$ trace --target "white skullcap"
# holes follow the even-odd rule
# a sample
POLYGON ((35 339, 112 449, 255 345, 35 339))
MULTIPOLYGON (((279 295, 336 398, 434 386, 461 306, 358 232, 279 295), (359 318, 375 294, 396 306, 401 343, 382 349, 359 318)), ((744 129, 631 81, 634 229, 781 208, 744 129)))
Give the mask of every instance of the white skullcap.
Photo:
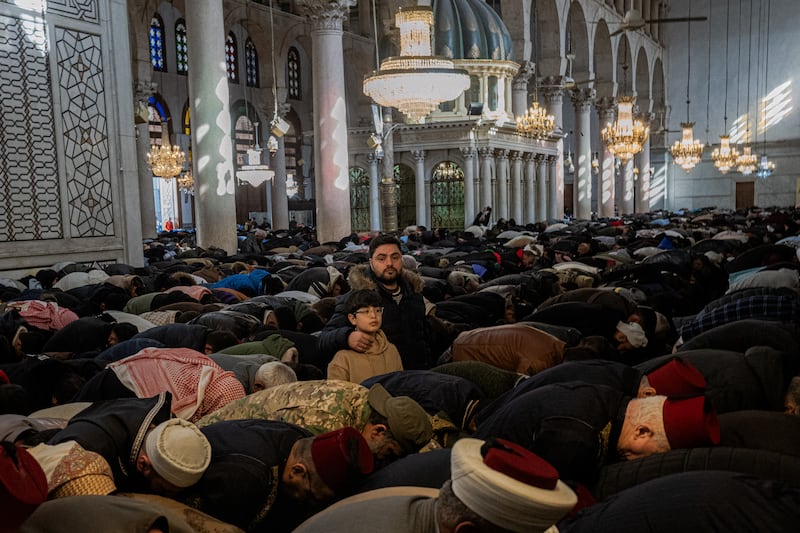
POLYGON ((481 449, 486 443, 479 439, 464 438, 457 441, 452 450, 451 461, 452 492, 470 509, 483 518, 500 527, 511 531, 523 533, 543 532, 552 526, 574 507, 577 502, 577 496, 567 485, 558 479, 558 474, 554 467, 536 455, 518 445, 498 439, 496 445, 487 450, 485 458, 481 449), (520 480, 531 480, 534 484, 520 480))
POLYGON ((175 486, 182 488, 188 487, 198 482, 209 465, 211 458, 211 446, 207 439, 194 424, 182 419, 176 418, 157 425, 147 436, 145 442, 145 450, 152 466, 156 473, 175 486))
POLYGON ((620 321, 617 324, 616 329, 624 334, 630 344, 635 348, 646 347, 648 342, 644 331, 640 324, 634 322, 626 323, 620 321))

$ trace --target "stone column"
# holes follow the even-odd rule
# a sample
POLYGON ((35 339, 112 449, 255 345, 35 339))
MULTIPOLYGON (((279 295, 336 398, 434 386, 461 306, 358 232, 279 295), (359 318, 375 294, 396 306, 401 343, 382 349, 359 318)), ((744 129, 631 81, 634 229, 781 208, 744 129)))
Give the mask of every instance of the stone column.
POLYGON ((520 225, 524 224, 523 219, 523 205, 522 182, 522 174, 523 152, 514 152, 512 158, 511 181, 511 215, 514 219, 516 223, 520 225))
POLYGON ((139 198, 139 211, 140 225, 142 238, 154 239, 156 235, 156 221, 154 200, 153 175, 146 163, 148 153, 150 149, 150 138, 148 116, 147 101, 156 89, 155 83, 139 81, 136 86, 134 98, 135 102, 136 155, 137 159, 139 198))
POLYGON ((349 196, 347 112, 342 38, 344 21, 348 15, 349 8, 355 5, 355 0, 302 0, 302 7, 310 22, 313 55, 312 66, 314 118, 315 168, 317 211, 317 237, 320 242, 337 241, 351 232, 349 196))
POLYGON ((475 195, 474 172, 474 158, 475 150, 471 147, 461 147, 461 152, 464 163, 463 172, 464 170, 464 220, 465 228, 470 226, 475 217, 475 195))
POLYGON ((381 227, 380 194, 379 182, 380 182, 378 167, 379 159, 376 157, 374 152, 370 152, 367 157, 369 165, 370 191, 370 229, 373 231, 379 231, 381 227))
MULTIPOLYGON (((600 171, 599 180, 598 203, 598 217, 613 217, 615 213, 616 196, 615 191, 616 186, 615 181, 615 156, 608 150, 608 146, 605 143, 601 143, 601 149, 599 153, 600 171)), ((599 122, 601 130, 614 121, 616 105, 614 99, 610 97, 605 97, 597 100, 595 105, 598 115, 599 122)))
POLYGON ((550 185, 550 201, 548 207, 548 218, 562 218, 564 210, 564 144, 562 136, 563 130, 563 87, 561 77, 551 77, 543 79, 543 97, 548 113, 553 115, 555 119, 555 127, 554 134, 560 135, 557 144, 557 163, 555 167, 555 180, 550 185))
POLYGON ((536 210, 535 201, 536 203, 535 162, 534 157, 532 153, 527 153, 524 158, 525 164, 525 169, 524 178, 525 184, 523 196, 524 198, 524 215, 521 224, 536 223, 536 210))
POLYGON ((192 148, 196 171, 195 182, 197 246, 207 249, 213 246, 224 250, 230 255, 237 254, 237 245, 234 164, 230 102, 224 53, 225 30, 222 0, 208 0, 204 2, 191 2, 186 5, 187 43, 190 50, 188 79, 190 108, 192 120, 192 148))
MULTIPOLYGON (((485 147, 480 149, 479 153, 482 161, 482 167, 480 179, 481 185, 481 201, 479 207, 479 211, 488 206, 493 207, 494 205, 493 197, 492 176, 495 165, 494 154, 491 148, 485 147)), ((497 220, 498 216, 495 211, 493 219, 497 220)))
POLYGON ((285 137, 277 137, 278 145, 278 149, 272 157, 271 166, 274 169, 275 173, 272 183, 267 187, 271 188, 271 201, 273 228, 289 228, 289 219, 288 200, 286 188, 286 177, 287 179, 285 152, 285 137))
POLYGON ((620 215, 625 214, 631 214, 635 212, 635 194, 634 171, 633 173, 634 163, 633 159, 631 159, 621 165, 620 171, 621 173, 622 197, 618 202, 620 215))
POLYGON ((547 157, 542 154, 537 154, 535 157, 537 169, 537 194, 536 221, 546 221, 548 218, 548 211, 547 207, 548 199, 548 186, 549 178, 547 168, 547 157))
POLYGON ((575 123, 576 151, 575 156, 576 170, 573 187, 575 212, 574 217, 580 219, 591 219, 592 182, 591 165, 591 128, 590 111, 596 94, 594 89, 590 88, 573 90, 571 94, 575 110, 575 123))
POLYGON ((528 87, 530 78, 535 74, 535 64, 530 61, 525 61, 522 65, 512 83, 512 112, 515 117, 520 117, 524 115, 528 107, 528 87))
POLYGON ((412 156, 414 157, 416 165, 415 182, 416 221, 417 225, 427 225, 426 207, 427 203, 426 200, 425 187, 426 183, 425 176, 425 150, 412 150, 412 156))
POLYGON ((637 188, 636 195, 636 212, 645 213, 650 211, 650 138, 648 137, 643 146, 642 151, 635 155, 635 165, 638 170, 637 188))
POLYGON ((559 219, 563 217, 563 188, 559 189, 559 179, 560 169, 563 173, 563 163, 559 161, 559 156, 547 156, 549 205, 548 214, 548 219, 559 219), (561 203, 561 209, 557 210, 553 208, 559 203, 559 199, 561 203))
POLYGON ((398 193, 394 173, 394 155, 392 121, 392 113, 391 108, 384 108, 383 118, 385 135, 383 143, 384 155, 380 165, 381 169, 380 187, 381 221, 381 231, 386 232, 397 231, 397 225, 398 208, 397 197, 398 193))
POLYGON ((509 167, 508 163, 509 151, 504 149, 499 149, 496 154, 497 160, 497 167, 495 187, 496 191, 497 205, 495 209, 497 220, 501 218, 508 220, 509 216, 508 190, 509 176, 509 167))

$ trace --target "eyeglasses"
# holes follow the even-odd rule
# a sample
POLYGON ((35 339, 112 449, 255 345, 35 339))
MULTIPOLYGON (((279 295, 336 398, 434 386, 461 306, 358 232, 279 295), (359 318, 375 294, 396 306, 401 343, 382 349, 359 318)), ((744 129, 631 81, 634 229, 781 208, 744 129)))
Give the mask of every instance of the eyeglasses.
POLYGON ((382 315, 385 308, 381 307, 369 307, 371 308, 361 309, 356 311, 352 314, 358 315, 361 314, 368 315, 373 313, 376 315, 382 315))

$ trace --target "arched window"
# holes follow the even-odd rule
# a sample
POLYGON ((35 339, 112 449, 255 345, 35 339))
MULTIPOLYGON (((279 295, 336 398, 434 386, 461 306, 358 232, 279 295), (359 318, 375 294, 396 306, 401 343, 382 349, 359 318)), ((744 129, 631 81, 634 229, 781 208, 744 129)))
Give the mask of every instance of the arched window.
POLYGON ((151 20, 149 35, 150 56, 152 65, 154 70, 166 72, 167 70, 165 53, 164 52, 164 25, 163 21, 159 15, 155 14, 151 20))
POLYGON ((185 75, 188 73, 188 48, 187 39, 186 24, 184 19, 178 19, 175 25, 176 64, 176 69, 178 74, 185 75))
POLYGON ((349 170, 350 190, 351 230, 355 232, 370 231, 370 179, 366 170, 360 167, 351 167, 349 170))
POLYGON ((250 117, 246 115, 240 115, 236 121, 235 126, 235 140, 236 164, 238 169, 247 163, 248 150, 255 148, 255 133, 254 124, 250 117))
POLYGON ((225 55, 228 80, 234 83, 239 83, 238 68, 238 58, 236 38, 232 32, 226 37, 225 46, 225 55))
POLYGON ((255 46, 252 40, 248 37, 245 44, 246 79, 247 86, 252 87, 259 87, 259 75, 258 54, 255 46))
POLYGON ((457 165, 449 160, 438 164, 434 171, 433 178, 431 182, 431 227, 446 228, 451 230, 464 229, 464 177, 463 170, 457 165))
POLYGON ((288 97, 295 100, 302 100, 300 61, 299 53, 296 48, 293 47, 289 49, 287 61, 287 75, 288 97))

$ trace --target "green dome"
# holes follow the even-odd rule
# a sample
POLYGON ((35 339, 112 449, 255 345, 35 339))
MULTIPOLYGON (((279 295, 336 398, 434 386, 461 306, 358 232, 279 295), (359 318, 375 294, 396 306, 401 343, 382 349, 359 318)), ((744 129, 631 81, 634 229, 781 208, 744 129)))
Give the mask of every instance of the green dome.
POLYGON ((512 43, 510 33, 498 14, 483 0, 433 0, 434 24, 434 54, 451 59, 484 60, 512 60, 512 43))

